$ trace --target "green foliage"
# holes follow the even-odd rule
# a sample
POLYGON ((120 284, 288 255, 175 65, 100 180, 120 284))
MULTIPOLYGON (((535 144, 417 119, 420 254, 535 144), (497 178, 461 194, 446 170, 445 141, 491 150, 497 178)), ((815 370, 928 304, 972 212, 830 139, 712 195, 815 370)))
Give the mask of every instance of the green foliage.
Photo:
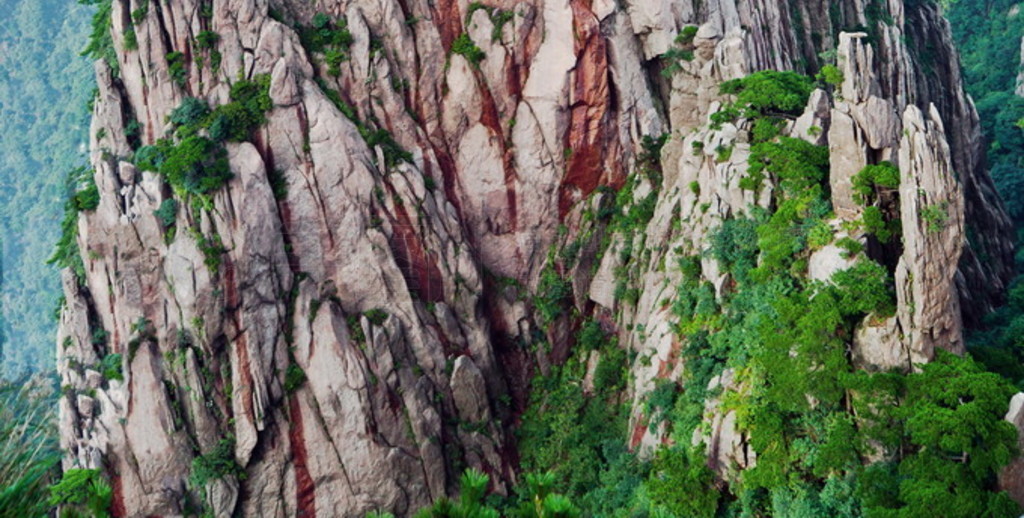
POLYGON ((751 219, 743 218, 733 218, 724 221, 709 237, 711 254, 726 272, 730 273, 742 282, 747 280, 749 271, 757 265, 757 222, 751 219))
POLYGON ((165 56, 168 67, 168 72, 172 80, 181 87, 184 87, 187 81, 187 73, 184 54, 179 51, 172 51, 165 56))
POLYGON ((169 119, 176 128, 177 139, 165 138, 158 140, 155 144, 141 147, 135 154, 135 163, 140 170, 156 171, 162 174, 178 195, 184 196, 188 194, 207 195, 218 189, 232 178, 225 149, 221 143, 226 140, 241 141, 248 139, 253 130, 266 122, 265 112, 274 107, 269 95, 270 75, 262 74, 251 80, 239 80, 231 85, 230 102, 211 111, 203 100, 187 97, 171 113, 169 119), (209 138, 200 134, 201 129, 209 129, 209 138))
POLYGON ((92 171, 81 166, 69 172, 65 181, 66 189, 68 196, 64 209, 64 215, 61 226, 62 234, 46 264, 52 264, 62 268, 70 268, 80 283, 84 283, 85 273, 84 265, 77 242, 78 230, 78 215, 80 210, 93 210, 98 206, 99 198, 98 189, 92 178, 92 171), (85 182, 86 186, 83 190, 79 190, 79 186, 85 182))
POLYGON ((988 315, 985 320, 983 328, 974 330, 967 335, 968 349, 973 357, 986 366, 988 370, 998 373, 1019 388, 1024 388, 1024 283, 1019 276, 1010 286, 1007 305, 988 315))
POLYGON ((538 286, 536 295, 533 300, 535 312, 539 315, 541 323, 545 325, 552 323, 565 312, 572 299, 572 286, 570 282, 560 276, 553 266, 549 264, 542 272, 538 286))
POLYGON ((0 515, 13 517, 29 517, 46 516, 49 510, 48 504, 50 476, 52 469, 60 460, 55 423, 56 403, 53 390, 39 379, 23 378, 12 382, 0 381, 0 515))
POLYGON ((882 189, 898 189, 900 182, 900 176, 898 168, 888 161, 875 165, 868 165, 851 178, 855 198, 862 206, 872 203, 877 197, 877 190, 882 189))
POLYGON ((122 368, 122 355, 118 353, 112 353, 107 355, 102 359, 99 367, 104 378, 108 380, 114 380, 123 381, 124 379, 122 368))
POLYGON ((94 177, 94 172, 90 170, 85 172, 84 169, 81 177, 86 187, 74 193, 72 201, 78 211, 93 211, 99 206, 100 196, 94 177))
POLYGON ((213 31, 205 30, 199 33, 196 37, 196 47, 199 49, 205 50, 214 48, 220 40, 219 34, 213 31))
MULTIPOLYGON (((553 367, 550 375, 535 378, 532 383, 530 401, 518 433, 522 467, 527 472, 551 471, 552 484, 562 488, 566 495, 579 504, 585 516, 594 516, 604 512, 618 511, 629 507, 636 489, 643 480, 646 467, 626 450, 622 443, 627 431, 627 411, 621 404, 607 401, 601 396, 590 397, 583 392, 582 383, 586 370, 587 351, 578 348, 576 353, 562 366, 553 367)), ((618 346, 609 341, 602 349, 602 355, 618 346)))
POLYGON ((163 226, 165 228, 175 226, 178 207, 177 201, 173 198, 166 198, 161 204, 158 209, 154 211, 154 214, 163 226))
POLYGON ((78 0, 81 5, 93 5, 97 7, 92 19, 92 31, 87 45, 80 54, 94 60, 102 60, 113 70, 115 75, 119 69, 116 52, 114 48, 111 27, 112 5, 111 0, 78 0))
POLYGON ((339 76, 341 72, 341 64, 349 59, 349 50, 353 42, 353 37, 347 26, 347 20, 344 16, 334 19, 323 13, 318 13, 311 19, 311 26, 299 27, 299 35, 304 47, 311 53, 322 53, 328 67, 327 71, 330 76, 339 76))
MULTIPOLYGON (((725 495, 706 466, 704 448, 664 447, 656 452, 653 468, 626 461, 611 450, 595 446, 615 409, 593 407, 597 401, 607 402, 622 385, 598 380, 604 359, 596 367, 594 394, 583 394, 581 384, 589 351, 606 353, 602 328, 592 321, 582 325, 575 354, 547 377, 536 379, 520 433, 520 449, 526 470, 551 469, 556 481, 588 516, 766 516, 794 517, 931 516, 937 507, 943 516, 1013 516, 1019 509, 995 487, 996 474, 1016 452, 1012 427, 1000 419, 1013 388, 971 361, 939 352, 935 363, 922 366, 920 373, 869 373, 856 369, 848 356, 853 334, 862 321, 894 314, 894 289, 890 270, 864 256, 862 243, 847 237, 835 243, 857 261, 825 282, 808 280, 809 251, 833 241, 827 180, 828 152, 824 148, 778 135, 784 119, 802 111, 808 89, 779 80, 765 87, 726 86, 738 98, 729 115, 752 118, 751 177, 774 180, 773 200, 768 209, 752 207, 746 217, 727 218, 710 236, 707 256, 733 277, 717 287, 703 281, 700 256, 682 257, 679 266, 682 278, 671 306, 680 343, 681 380, 658 380, 643 407, 651 425, 664 424, 673 445, 689 445, 704 422, 706 400, 717 397, 720 412, 735 412, 737 426, 757 455, 756 467, 744 471, 725 495), (718 388, 711 380, 730 367, 733 384, 718 388), (630 483, 612 488, 610 475, 630 483), (865 465, 872 457, 888 460, 865 465)), ((855 192, 867 206, 863 224, 883 242, 897 236, 898 220, 886 220, 892 199, 888 190, 899 188, 899 171, 889 163, 868 167, 855 178, 855 192)), ((999 336, 1000 344, 1019 340, 1020 345, 987 349, 986 355, 1012 377, 1023 381, 1024 317, 1014 332, 999 336)), ((633 199, 631 180, 620 193, 610 216, 619 221, 633 199)), ((633 255, 633 240, 619 250, 627 260, 633 255)), ((1024 310, 1024 290, 1010 299, 1024 310)))
POLYGON ((792 196, 819 185, 828 174, 829 154, 827 147, 815 145, 801 139, 781 136, 777 141, 762 142, 752 145, 748 168, 748 176, 741 181, 741 187, 758 191, 767 173, 771 175, 787 196, 792 196))
POLYGON ((484 53, 472 40, 467 33, 463 33, 452 42, 451 51, 454 54, 460 55, 466 58, 472 65, 476 66, 486 57, 484 53))
POLYGON ((302 368, 293 363, 288 366, 285 375, 284 387, 287 394, 293 393, 306 383, 307 378, 302 368))
POLYGON ((269 95, 270 75, 262 74, 251 80, 239 80, 232 84, 230 92, 231 102, 218 107, 205 119, 204 124, 209 130, 210 138, 218 142, 229 141, 244 141, 248 139, 252 132, 266 122, 266 112, 273 108, 273 103, 269 95))
POLYGON ((629 364, 626 352, 622 349, 615 346, 604 349, 594 373, 593 383, 596 391, 607 394, 616 392, 625 389, 626 381, 628 377, 628 370, 629 364))
POLYGON ((62 510, 62 516, 68 516, 69 511, 77 514, 70 514, 74 516, 83 513, 95 518, 104 518, 110 516, 109 510, 113 497, 113 491, 111 487, 102 477, 98 470, 86 469, 69 469, 63 475, 62 479, 49 489, 51 493, 49 501, 50 506, 60 506, 62 510))
POLYGON ((920 373, 907 376, 903 404, 895 411, 904 421, 905 453, 896 470, 900 475, 881 480, 895 496, 886 502, 873 503, 872 514, 906 517, 921 516, 924 509, 942 509, 945 517, 980 517, 1015 516, 1020 510, 1004 493, 993 491, 995 476, 1017 453, 1016 432, 1013 426, 1002 419, 1009 397, 1016 391, 995 374, 985 372, 973 361, 938 349, 934 362, 922 366, 920 373))
POLYGON ((488 475, 474 469, 468 469, 462 474, 460 489, 461 494, 459 500, 455 502, 443 498, 430 507, 420 510, 414 515, 417 518, 499 518, 499 511, 485 504, 484 499, 489 481, 488 475))
POLYGON ((377 326, 381 326, 386 321, 388 317, 388 313, 384 310, 380 308, 375 308, 364 312, 364 316, 373 324, 377 326))
POLYGON ((948 210, 948 203, 944 202, 939 204, 928 205, 921 208, 920 213, 921 219, 925 222, 928 232, 933 233, 941 232, 945 228, 949 217, 948 210))
POLYGON ((698 27, 694 25, 689 25, 684 27, 680 33, 676 36, 675 43, 684 45, 691 44, 699 31, 698 27))
POLYGON ((1015 94, 1016 79, 1020 63, 1019 41, 1024 31, 1024 17, 1007 14, 1017 5, 1013 0, 995 0, 986 2, 951 1, 946 12, 963 67, 963 75, 967 91, 974 99, 988 147, 987 156, 991 169, 991 174, 1011 216, 1016 222, 1024 221, 1024 132, 1014 125, 1024 116, 1024 99, 1015 94))
POLYGON ((736 95, 735 105, 741 109, 741 115, 746 118, 752 118, 763 115, 799 115, 805 107, 810 94, 814 87, 813 81, 807 77, 793 72, 768 70, 754 73, 743 78, 726 81, 720 85, 720 93, 736 95))
POLYGON ((694 60, 694 48, 693 41, 698 31, 698 27, 692 25, 684 27, 674 40, 675 46, 668 49, 662 56, 665 66, 662 71, 662 75, 669 78, 682 69, 681 62, 688 62, 694 60))
POLYGON ((678 385, 672 380, 660 378, 656 380, 654 390, 647 394, 647 398, 644 405, 644 412, 648 419, 648 427, 653 429, 667 418, 670 410, 675 406, 676 399, 678 395, 678 385))
POLYGON ((672 448, 664 448, 658 451, 653 464, 651 476, 646 484, 652 503, 665 509, 675 516, 699 518, 713 518, 716 514, 720 494, 714 486, 714 473, 707 467, 703 448, 685 448, 677 446, 672 448))
POLYGON ((184 126, 189 127, 193 127, 201 125, 208 116, 210 112, 209 107, 205 101, 192 97, 185 97, 180 105, 173 110, 169 117, 170 122, 176 126, 180 127, 184 126))
POLYGON ((128 51, 133 51, 138 49, 138 42, 135 30, 131 28, 126 28, 123 34, 124 48, 128 51))
POLYGON ((173 146, 164 139, 157 144, 163 153, 158 171, 179 194, 208 194, 218 189, 232 177, 224 148, 214 141, 202 136, 195 135, 186 138, 173 146))
POLYGON ((840 312, 845 315, 851 315, 875 313, 885 316, 893 314, 895 309, 893 302, 895 294, 888 278, 888 273, 884 267, 870 260, 864 260, 856 263, 853 267, 835 273, 832 278, 837 294, 837 300, 840 312))
POLYGON ((191 467, 191 474, 189 480, 193 487, 198 489, 205 487, 208 481, 229 477, 245 478, 245 471, 236 461, 234 452, 235 448, 235 440, 232 435, 221 439, 215 447, 209 452, 194 458, 191 467))
POLYGON ((865 232, 873 235, 882 243, 889 243, 894 236, 898 236, 901 232, 900 222, 897 220, 887 220, 885 216, 879 208, 875 206, 869 206, 864 209, 862 216, 863 227, 865 232))
POLYGON ((841 70, 833 64, 826 64, 821 69, 817 77, 821 81, 832 86, 837 87, 841 86, 844 80, 844 76, 841 70))
POLYGON ((148 15, 149 9, 149 5, 148 0, 146 0, 136 9, 131 12, 131 18, 133 25, 138 25, 144 22, 148 15))
POLYGON ((215 234, 211 237, 206 236, 196 229, 192 228, 190 232, 200 251, 204 256, 204 263, 208 270, 212 274, 216 274, 219 270, 222 260, 222 255, 226 253, 227 249, 223 246, 220 236, 215 234))
POLYGON ((305 48, 312 52, 321 52, 330 48, 337 48, 341 50, 347 50, 353 42, 353 38, 347 27, 347 19, 343 17, 333 18, 322 12, 314 15, 311 21, 311 26, 300 28, 299 34, 305 48))

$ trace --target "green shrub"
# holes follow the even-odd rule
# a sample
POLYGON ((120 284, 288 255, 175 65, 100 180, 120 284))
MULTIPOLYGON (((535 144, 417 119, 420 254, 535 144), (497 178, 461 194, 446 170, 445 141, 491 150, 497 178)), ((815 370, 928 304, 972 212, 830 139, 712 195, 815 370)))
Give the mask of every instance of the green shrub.
POLYGON ((767 172, 779 180, 778 184, 787 196, 794 196, 814 186, 819 186, 827 176, 829 165, 829 154, 827 146, 818 146, 797 138, 783 137, 776 142, 762 142, 752 146, 748 169, 748 177, 752 180, 756 190, 767 172))
POLYGON ((148 0, 143 1, 139 7, 131 12, 131 19, 133 24, 136 25, 143 23, 148 15, 149 5, 148 0))
POLYGON ((163 226, 165 228, 175 226, 178 207, 177 201, 173 198, 166 198, 161 204, 154 214, 163 226))
POLYGON ((815 249, 823 247, 829 244, 833 239, 832 227, 826 221, 819 221, 810 228, 808 235, 808 244, 811 248, 815 249))
POLYGON ((629 364, 625 350, 613 346, 605 349, 602 353, 599 361, 594 373, 593 381, 595 389, 600 393, 611 393, 625 389, 625 384, 628 374, 629 364))
POLYGON ((166 179, 171 186, 184 193, 207 194, 218 189, 232 178, 227 158, 227 154, 223 147, 208 138, 199 136, 192 136, 184 139, 176 145, 168 147, 159 171, 166 179))
POLYGON ((724 221, 709 237, 711 254, 721 266, 724 271, 730 273, 741 282, 748 280, 747 273, 756 266, 758 253, 757 242, 757 222, 747 218, 732 218, 724 221))
POLYGON ((873 235, 882 243, 889 243, 893 237, 899 235, 901 228, 898 220, 887 221, 881 210, 875 206, 869 206, 864 209, 862 216, 863 227, 866 232, 873 235))
POLYGON ((485 57, 484 53, 472 40, 468 34, 463 33, 453 41, 451 48, 451 53, 461 55, 467 59, 473 66, 478 65, 485 57))
POLYGON ((111 33, 112 9, 112 0, 79 0, 79 3, 87 5, 96 5, 97 9, 93 16, 91 34, 87 45, 80 54, 94 60, 103 60, 112 70, 115 76, 118 74, 119 67, 111 33))
POLYGON ((744 117, 751 118, 761 115, 799 115, 805 107, 814 85, 811 79, 803 75, 787 71, 767 70, 753 73, 743 78, 726 81, 720 85, 720 93, 736 95, 735 104, 742 109, 744 117))
POLYGON ((138 42, 136 34, 134 29, 128 28, 123 32, 124 46, 125 50, 129 51, 133 51, 138 49, 138 42))
POLYGON ((945 227, 949 218, 948 209, 948 203, 944 202, 937 204, 930 205, 923 207, 920 211, 920 217, 925 222, 928 232, 933 233, 941 232, 945 227))
POLYGON ((122 355, 118 353, 112 353, 105 356, 102 360, 100 365, 100 369, 105 379, 123 381, 122 362, 122 355))
POLYGON ((180 105, 173 110, 169 117, 170 122, 176 126, 195 126, 203 124, 210 111, 209 107, 205 101, 192 97, 185 97, 180 105))
POLYGON ((74 274, 80 285, 85 282, 85 268, 77 242, 78 230, 78 215, 81 210, 93 210, 98 206, 99 198, 98 189, 93 181, 93 172, 85 167, 79 167, 68 172, 65 182, 67 197, 64 208, 64 214, 61 224, 61 236, 47 262, 60 268, 69 268, 74 274), (84 181, 87 185, 83 191, 77 190, 84 181))
POLYGON ((217 142, 229 141, 242 141, 247 140, 252 132, 266 122, 266 112, 273 108, 273 102, 269 95, 270 75, 262 74, 251 80, 239 80, 232 84, 230 94, 231 103, 216 107, 208 117, 210 137, 217 142))
POLYGON ((235 458, 235 440, 232 435, 221 439, 218 443, 209 453, 195 457, 192 462, 190 480, 193 487, 197 489, 205 487, 208 482, 212 480, 233 476, 241 479, 245 479, 245 471, 237 462, 235 458))
POLYGON ((388 313, 384 310, 380 308, 375 308, 364 312, 364 316, 374 325, 377 326, 381 326, 386 321, 388 317, 388 313))
POLYGON ((873 202, 876 198, 876 192, 878 188, 897 189, 900 183, 900 177, 899 170, 890 162, 883 162, 877 165, 868 165, 851 178, 855 200, 863 206, 873 202))
POLYGON ((284 386, 286 393, 292 393, 299 389, 306 382, 307 378, 302 368, 293 363, 288 366, 285 376, 284 386))
POLYGON ((854 257, 863 251, 863 245, 860 241, 847 237, 843 237, 836 242, 836 245, 844 250, 846 259, 854 257))
POLYGON ((326 13, 316 13, 312 19, 310 27, 300 27, 299 34, 304 47, 311 52, 322 52, 326 49, 333 48, 346 52, 353 42, 352 34, 347 28, 347 20, 344 16, 333 20, 326 13))
POLYGON ((205 50, 214 48, 220 39, 219 34, 213 31, 205 30, 199 33, 196 37, 197 48, 205 50))
POLYGON ((710 518, 715 517, 721 495, 714 485, 714 473, 707 467, 703 451, 699 448, 688 449, 679 446, 671 448, 662 448, 656 454, 651 475, 646 484, 652 503, 665 509, 673 516, 700 518, 710 518))
POLYGON ((828 64, 822 67, 817 77, 821 81, 825 83, 836 87, 841 86, 844 80, 844 76, 841 70, 834 65, 828 64))
POLYGON ((678 386, 673 380, 660 378, 655 381, 655 388, 646 396, 646 400, 644 406, 644 413, 648 418, 648 427, 652 430, 656 428, 659 424, 667 419, 670 411, 674 408, 678 394, 678 386))
POLYGON ((684 27, 680 33, 677 36, 675 40, 676 43, 682 45, 687 45, 692 44, 695 37, 699 30, 697 26, 693 25, 689 25, 684 27))
POLYGON ((540 322, 545 325, 555 321, 559 316, 563 314, 572 297, 572 284, 567 280, 562 278, 550 264, 542 272, 536 295, 533 300, 535 309, 540 318, 540 322))
POLYGON ((97 184, 95 183, 93 170, 84 173, 82 177, 86 186, 74 194, 72 199, 75 206, 78 211, 92 211, 99 207, 100 195, 97 184))
POLYGON ((187 72, 185 66, 185 57, 183 53, 179 51, 172 51, 165 56, 168 67, 168 73, 172 80, 181 87, 185 86, 187 79, 187 72))
POLYGON ((105 518, 110 516, 109 510, 113 497, 113 492, 111 487, 102 477, 98 470, 88 469, 69 469, 63 475, 60 481, 51 487, 51 494, 49 502, 51 506, 60 506, 63 510, 62 515, 70 510, 85 513, 95 518, 105 518))
MULTIPOLYGON (((873 515, 918 516, 927 509, 943 509, 946 517, 985 517, 1016 516, 1021 510, 1006 494, 995 489, 996 473, 1018 454, 1015 427, 1002 419, 1008 399, 1016 390, 995 374, 982 371, 971 359, 959 357, 939 349, 933 362, 921 366, 921 372, 907 376, 903 404, 894 410, 899 418, 905 419, 903 454, 895 473, 877 481, 891 497, 885 500, 870 502, 866 510, 873 515)), ((862 493, 879 492, 876 487, 862 493)))
POLYGON ((873 261, 865 259, 857 262, 853 267, 833 274, 832 279, 839 291, 839 310, 846 315, 868 314, 873 312, 885 316, 891 315, 895 309, 893 304, 894 293, 889 274, 883 266, 873 261))

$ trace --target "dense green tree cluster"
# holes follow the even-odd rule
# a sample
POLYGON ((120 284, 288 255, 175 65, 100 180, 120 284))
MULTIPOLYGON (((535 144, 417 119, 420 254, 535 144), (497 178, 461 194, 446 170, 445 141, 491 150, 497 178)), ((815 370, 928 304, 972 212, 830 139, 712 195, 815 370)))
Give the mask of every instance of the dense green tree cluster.
MULTIPOLYGON (((710 237, 707 253, 731 279, 721 294, 702 279, 702 256, 683 257, 676 266, 682 274, 671 309, 676 317, 684 374, 680 382, 657 380, 642 407, 646 426, 666 426, 671 446, 660 447, 649 464, 614 446, 631 435, 614 391, 586 393, 583 383, 589 351, 596 348, 605 356, 618 347, 592 323, 582 325, 576 352, 565 364, 533 382, 534 394, 520 430, 520 449, 525 469, 550 469, 565 492, 589 516, 669 516, 894 517, 931 516, 938 502, 939 515, 948 517, 1015 516, 1017 505, 996 488, 996 474, 1016 453, 1016 429, 1001 419, 1014 387, 970 359, 938 351, 934 362, 917 367, 915 372, 868 372, 854 367, 849 352, 855 327, 866 319, 890 317, 896 306, 891 272, 857 246, 838 242, 856 262, 826 282, 808 279, 808 261, 813 250, 834 241, 827 181, 828 151, 802 140, 778 135, 783 122, 805 104, 812 80, 785 73, 759 73, 723 87, 737 97, 720 112, 717 123, 747 119, 752 146, 746 186, 757 190, 766 180, 777 186, 769 209, 751 207, 746 215, 726 219, 710 237), (709 398, 718 398, 720 411, 735 411, 738 426, 757 455, 756 464, 726 486, 708 469, 703 445, 691 446, 695 432, 707 433, 705 407, 709 398), (716 387, 710 381, 729 368, 734 381, 729 388, 716 387)), ((899 185, 899 171, 889 163, 866 167, 853 182, 860 203, 876 208, 883 229, 891 223, 880 209, 899 185)))
MULTIPOLYGON (((273 107, 269 94, 270 75, 261 75, 252 80, 238 80, 230 86, 230 102, 211 110, 204 100, 188 97, 170 113, 169 120, 175 127, 174 136, 162 138, 152 145, 143 146, 135 153, 135 161, 140 170, 160 172, 179 196, 195 195, 206 196, 218 189, 232 177, 227 160, 227 153, 223 145, 224 141, 242 141, 248 139, 253 131, 266 121, 265 112, 273 107)), ((170 208, 162 208, 161 220, 169 221, 170 208)))

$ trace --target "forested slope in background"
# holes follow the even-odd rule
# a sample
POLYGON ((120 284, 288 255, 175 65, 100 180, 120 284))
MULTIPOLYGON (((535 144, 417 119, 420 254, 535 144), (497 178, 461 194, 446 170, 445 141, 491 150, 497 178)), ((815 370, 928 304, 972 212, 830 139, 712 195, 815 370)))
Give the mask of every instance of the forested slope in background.
POLYGON ((94 87, 90 60, 79 56, 88 34, 92 10, 71 0, 0 0, 0 118, 3 130, 0 135, 0 273, 2 280, 0 291, 0 376, 9 376, 26 371, 53 370, 55 324, 52 314, 60 293, 58 270, 45 264, 59 235, 67 172, 85 163, 88 122, 87 101, 94 87))
POLYGON ((1019 3, 1013 0, 960 0, 950 5, 946 14, 950 22, 954 39, 960 52, 967 90, 974 99, 988 143, 988 156, 991 174, 1006 204, 1008 212, 1018 224, 1024 219, 1024 131, 1016 125, 1024 116, 1024 98, 1014 94, 1021 63, 1021 38, 1024 34, 1024 14, 1019 3))
MULTIPOLYGON (((960 52, 966 87, 976 104, 986 141, 990 173, 1010 215, 1018 228, 1018 242, 1024 217, 1024 124, 1024 98, 1017 93, 1021 66, 1021 39, 1024 34, 1024 11, 1021 4, 1010 0, 961 0, 950 5, 946 14, 950 21, 954 39, 960 52)), ((985 363, 989 369, 1000 373, 1024 388, 1024 343, 1021 338, 1024 327, 1024 286, 1019 275, 1024 258, 1018 249, 1015 263, 1018 277, 1010 286, 1007 304, 986 317, 983 327, 968 331, 967 342, 974 357, 985 363)))

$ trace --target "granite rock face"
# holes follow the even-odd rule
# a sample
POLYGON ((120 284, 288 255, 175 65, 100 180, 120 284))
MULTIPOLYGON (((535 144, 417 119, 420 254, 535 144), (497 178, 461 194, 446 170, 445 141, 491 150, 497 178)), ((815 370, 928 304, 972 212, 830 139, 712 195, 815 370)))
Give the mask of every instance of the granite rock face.
MULTIPOLYGON (((904 243, 891 264, 899 294, 896 316, 882 323, 865 320, 857 334, 855 356, 862 366, 905 367, 931 358, 936 347, 962 352, 961 326, 997 303, 1012 266, 1011 227, 986 172, 976 112, 963 90, 948 29, 935 6, 887 2, 892 24, 879 24, 873 37, 843 29, 866 25, 864 2, 844 1, 831 19, 827 2, 741 0, 469 2, 463 1, 113 0, 111 30, 120 73, 100 61, 90 149, 101 203, 77 221, 85 278, 65 273, 58 353, 62 384, 71 389, 60 405, 64 467, 104 468, 113 476, 117 516, 182 515, 203 504, 217 516, 359 516, 379 508, 403 515, 455 491, 462 465, 483 469, 501 492, 517 479, 512 423, 525 401, 530 375, 564 359, 574 338, 567 318, 542 327, 530 301, 507 287, 535 292, 552 248, 580 242, 574 267, 565 272, 577 311, 603 319, 624 345, 651 361, 632 364, 634 422, 643 422, 642 399, 657 379, 681 375, 671 313, 664 307, 682 273, 657 266, 708 249, 707 236, 725 219, 770 203, 771 185, 757 194, 739 187, 750 151, 745 120, 715 128, 708 119, 726 100, 717 85, 763 69, 815 71, 824 64, 819 53, 833 50, 844 80, 831 91, 817 90, 786 134, 829 147, 835 228, 862 215, 851 194, 850 179, 866 165, 891 160, 901 171, 898 208, 904 243), (266 74, 273 106, 247 141, 225 144, 233 179, 199 204, 183 200, 158 175, 133 166, 134 146, 152 144, 172 129, 167 116, 189 96, 225 105, 233 82, 266 74), (599 244, 612 228, 584 216, 607 202, 644 160, 645 137, 669 136, 655 161, 662 174, 660 187, 643 178, 632 191, 636 202, 654 192, 653 216, 641 233, 615 236, 606 254, 599 244), (300 35, 317 22, 317 12, 345 22, 352 39, 340 59, 304 47, 300 35), (631 305, 614 294, 625 241, 647 253, 626 281, 639 295, 631 305), (238 469, 195 488, 195 469, 212 455, 235 462, 238 469), (123 380, 103 380, 99 364, 112 353, 120 354, 123 380), (171 197, 179 200, 173 235, 154 213, 171 197), (935 61, 926 73, 914 44, 931 47, 935 61), (522 346, 542 335, 551 352, 535 353, 522 346), (668 50, 684 45, 693 59, 672 60, 668 50), (195 43, 207 30, 219 36, 208 49, 195 43), (685 27, 698 27, 690 42, 676 41, 685 27)), ((710 454, 724 472, 756 462, 732 416, 706 409, 716 447, 710 454)), ((818 251, 810 263, 822 280, 851 264, 835 247, 818 251)), ((722 294, 730 282, 711 258, 704 258, 705 278, 722 294)), ((622 440, 641 450, 665 439, 647 429, 622 440)))

